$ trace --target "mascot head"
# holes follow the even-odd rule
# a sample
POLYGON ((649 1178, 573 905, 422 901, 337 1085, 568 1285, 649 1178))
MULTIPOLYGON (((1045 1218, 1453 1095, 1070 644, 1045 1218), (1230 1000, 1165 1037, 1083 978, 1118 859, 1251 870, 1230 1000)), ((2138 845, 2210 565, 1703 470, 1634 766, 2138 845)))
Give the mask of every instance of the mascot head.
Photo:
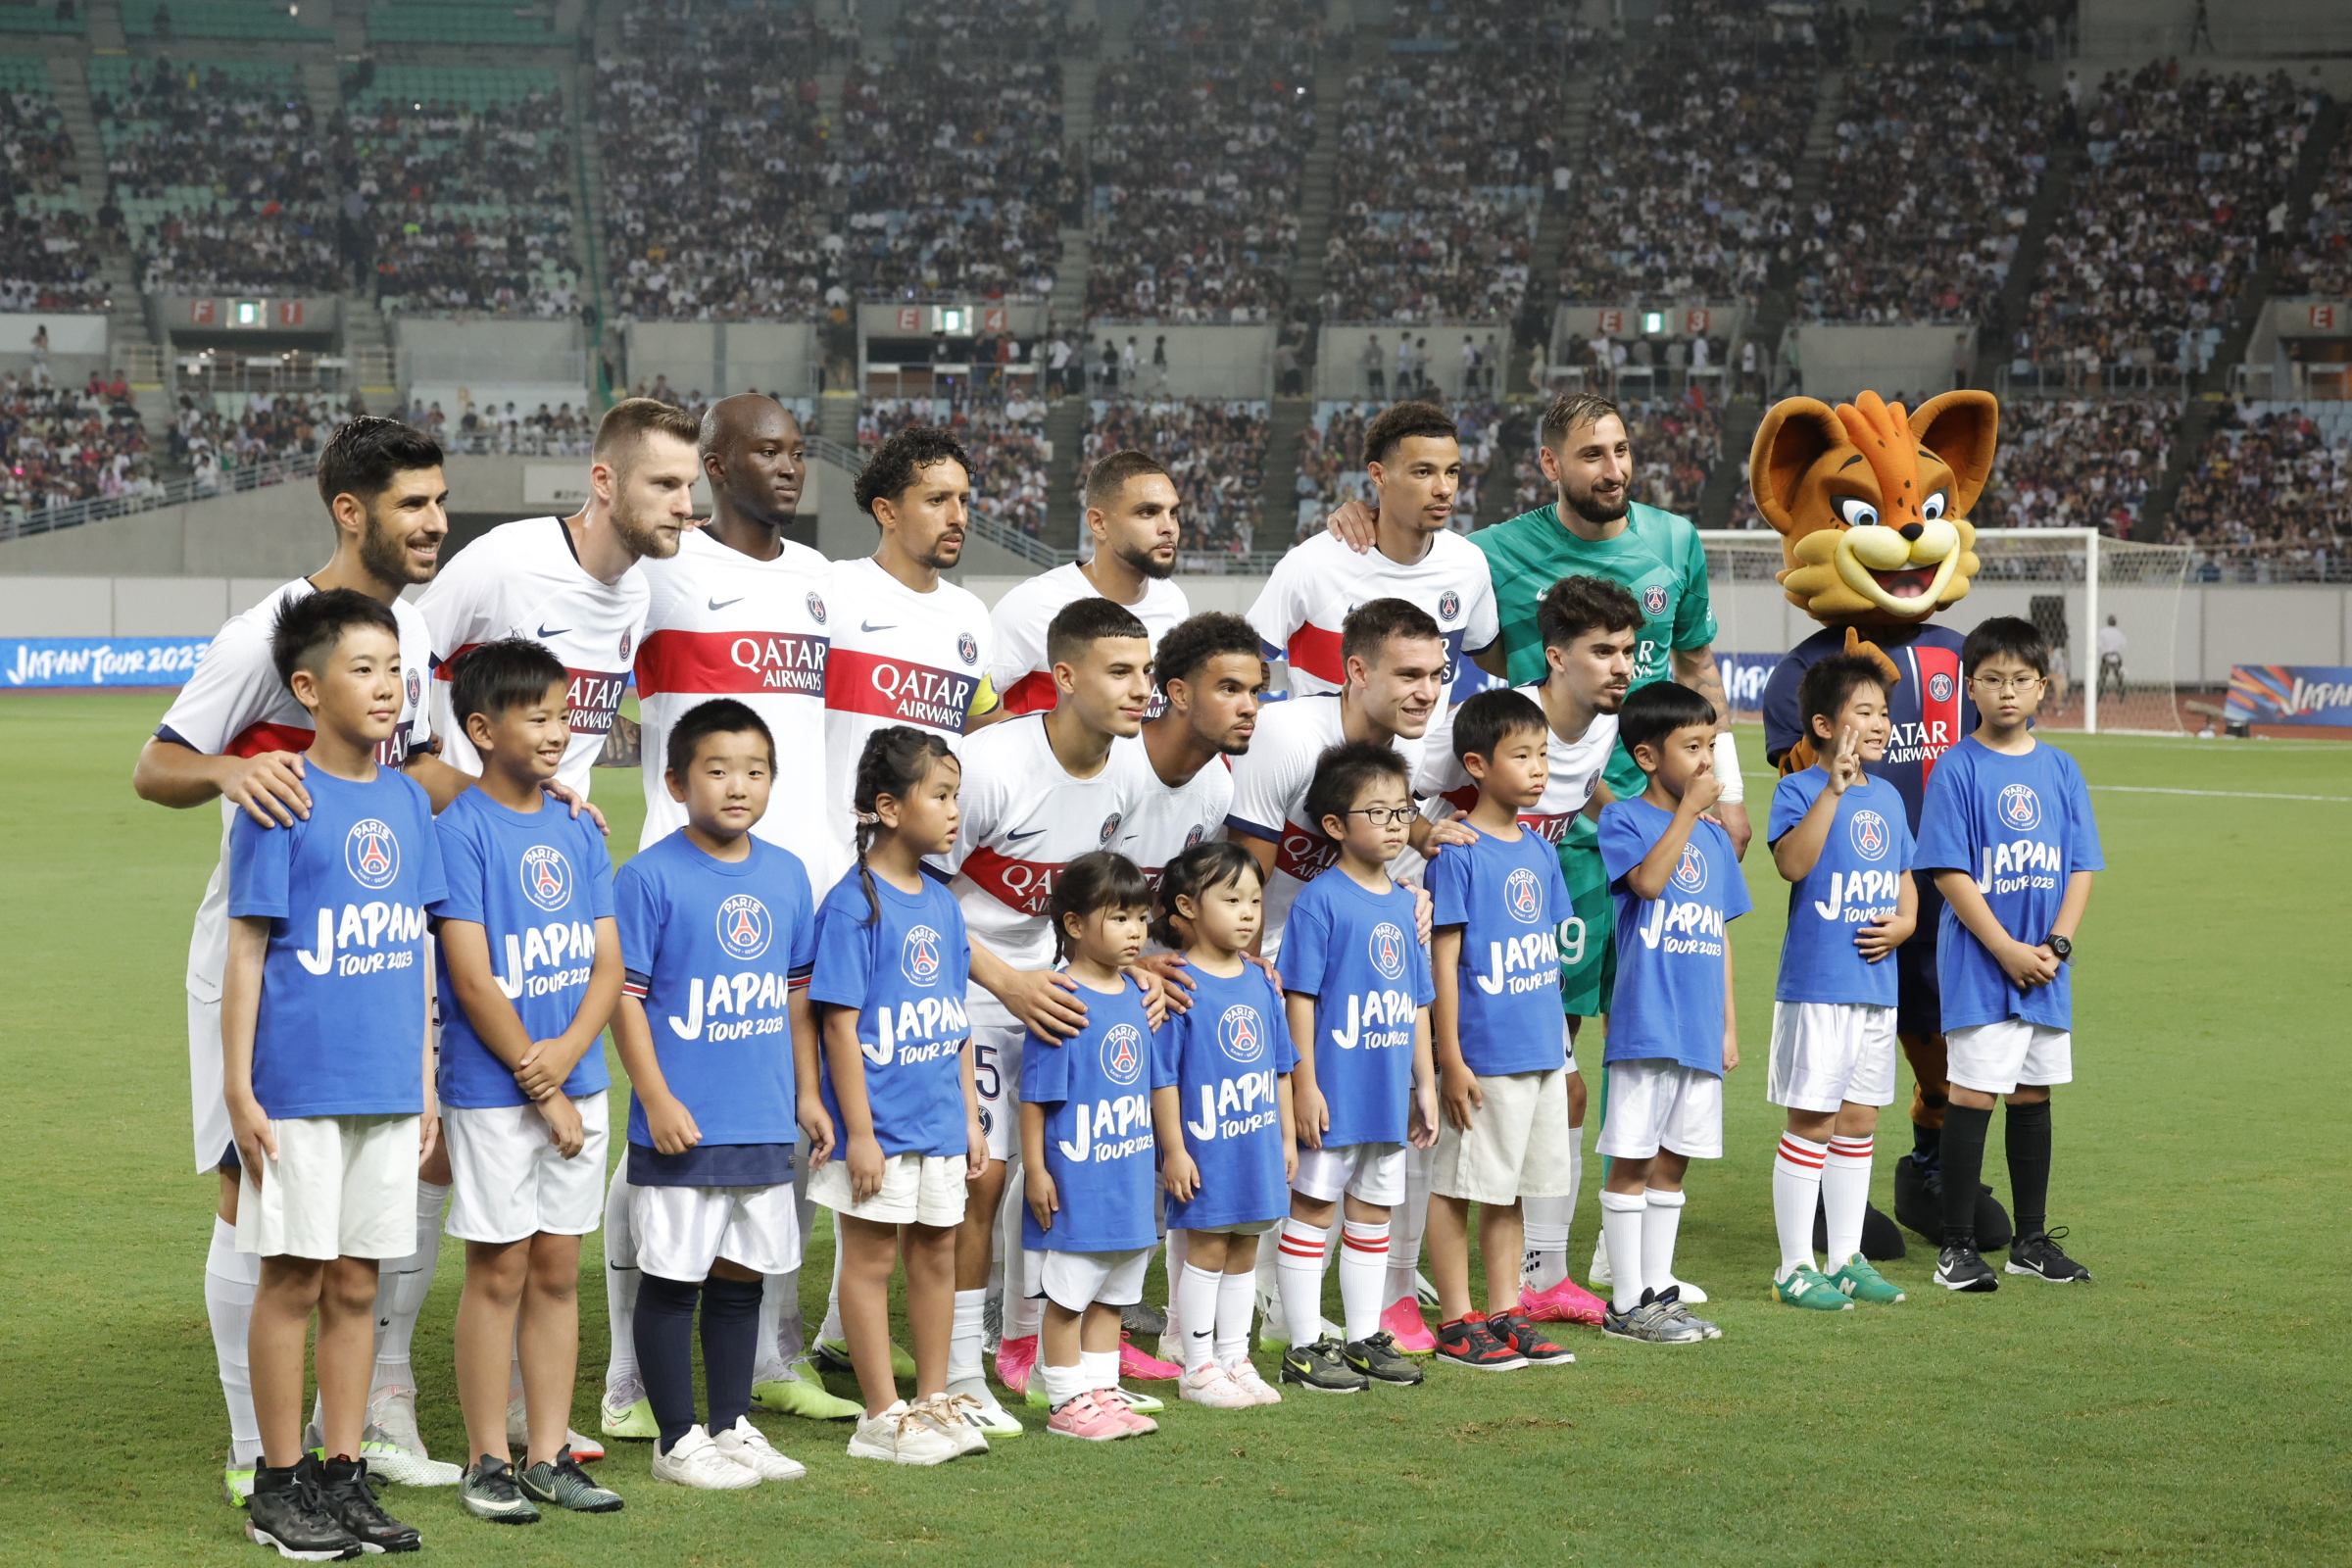
POLYGON ((1964 390, 1938 395, 1911 414, 1870 392, 1835 408, 1804 396, 1786 400, 1767 411, 1750 450, 1751 489, 1759 511, 1784 540, 1785 568, 1778 576, 1789 601, 1830 626, 1889 627, 1916 624, 1967 595, 1980 563, 1973 551, 1976 530, 1966 517, 1993 466, 1998 404, 1990 393, 1964 390))

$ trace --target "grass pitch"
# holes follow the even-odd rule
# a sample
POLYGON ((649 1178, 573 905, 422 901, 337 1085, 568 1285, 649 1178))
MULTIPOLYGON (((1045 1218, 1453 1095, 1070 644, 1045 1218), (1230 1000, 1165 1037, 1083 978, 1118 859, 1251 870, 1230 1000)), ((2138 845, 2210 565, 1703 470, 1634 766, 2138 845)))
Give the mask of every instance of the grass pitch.
MULTIPOLYGON (((1039 1426, 986 1457, 911 1473, 846 1459, 847 1428, 760 1417, 810 1476, 745 1494, 694 1494, 651 1482, 645 1446, 620 1446, 599 1471, 627 1496, 625 1513, 499 1530, 465 1518, 451 1490, 388 1493, 439 1563, 1348 1563, 1483 1558, 1523 1564, 2344 1562, 2352 1357, 2344 1327, 2341 1132, 2310 1116, 2339 1097, 2352 1062, 2352 748, 2059 736, 2086 764, 2108 853, 2078 957, 2078 1083, 2058 1095, 2053 1214, 2099 1283, 2063 1290, 2011 1279, 1995 1297, 1947 1297, 1920 1246, 1885 1270, 1912 1299, 1827 1317, 1771 1305, 1769 1170, 1779 1115, 1762 1101, 1770 986, 1787 896, 1759 845, 1746 860, 1759 910, 1735 924, 1746 1064, 1730 1078, 1726 1159, 1694 1168, 1678 1270, 1710 1289, 1723 1342, 1670 1349, 1571 1332, 1577 1366, 1492 1376, 1435 1367, 1427 1386, 1235 1414, 1172 1407, 1157 1438, 1105 1447, 1052 1443, 1039 1426)), ((218 1489, 225 1437, 199 1283, 216 1187, 188 1170, 182 971, 190 915, 217 851, 215 811, 170 812, 136 801, 126 781, 164 699, 132 694, 0 702, 0 838, 8 984, 0 995, 1 1131, 18 1169, 0 1226, 0 1564, 258 1564, 218 1489)), ((440 1456, 463 1446, 448 1355, 463 1250, 450 1243, 416 1344, 424 1432, 440 1456)), ((593 1238, 581 1297, 584 1355, 574 1424, 591 1421, 607 1337, 593 1238)), ((633 775, 599 777, 617 846, 634 844, 640 808, 633 775)), ((820 1313, 831 1246, 820 1227, 807 1268, 808 1311, 820 1313)), ((1581 1270, 1598 1212, 1586 1194, 1571 1248, 1581 1270)), ((1898 1107, 1881 1139, 1888 1158, 1908 1144, 1898 1107)), ((1987 1173, 2006 1196, 1996 1133, 1987 1173)))

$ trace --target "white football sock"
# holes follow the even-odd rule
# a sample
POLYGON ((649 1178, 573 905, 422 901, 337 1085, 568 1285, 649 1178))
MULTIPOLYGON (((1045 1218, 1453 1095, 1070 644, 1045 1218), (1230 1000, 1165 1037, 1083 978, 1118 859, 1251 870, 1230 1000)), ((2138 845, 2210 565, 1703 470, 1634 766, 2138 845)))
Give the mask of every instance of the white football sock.
POLYGON ((1116 1351, 1081 1351, 1080 1370, 1086 1390, 1113 1390, 1118 1387, 1120 1352, 1116 1351))
POLYGON ((1082 1394, 1091 1391, 1092 1386, 1086 1380, 1082 1354, 1080 1364, 1064 1366, 1041 1365, 1037 1370, 1043 1378, 1046 1395, 1051 1407, 1056 1408, 1082 1394))
POLYGON ((376 1358, 370 1393, 390 1386, 416 1388, 409 1357, 417 1320, 429 1292, 439 1261, 442 1210, 449 1194, 449 1186, 417 1182, 416 1250, 409 1257, 381 1261, 375 1305, 376 1358))
POLYGON ((1603 1234, 1612 1263, 1612 1306, 1620 1313, 1629 1312, 1640 1303, 1642 1293, 1643 1221, 1648 1208, 1644 1195, 1616 1193, 1604 1190, 1600 1199, 1603 1234))
POLYGON ((1184 1343, 1184 1332, 1179 1299, 1179 1286, 1189 1259, 1187 1237, 1189 1233, 1181 1229, 1171 1229, 1164 1232, 1165 1275, 1168 1285, 1168 1298, 1166 1305, 1166 1325, 1161 1336, 1163 1348, 1170 1342, 1180 1345, 1184 1343))
MULTIPOLYGON (((792 1274, 775 1331, 774 1342, 778 1356, 788 1366, 802 1355, 807 1346, 805 1319, 801 1304, 798 1270, 792 1274)), ((796 1161, 795 1200, 799 1235, 805 1239, 814 1234, 818 1206, 807 1196, 808 1169, 805 1161, 796 1161)), ((839 1224, 832 1224, 835 1247, 834 1296, 838 1294, 840 1244, 839 1224)))
POLYGON ((1831 1146, 1815 1143, 1785 1131, 1781 1137, 1772 1169, 1772 1201, 1782 1260, 1775 1279, 1786 1279, 1794 1267, 1815 1265, 1811 1240, 1815 1210, 1825 1197, 1823 1162, 1831 1146))
MULTIPOLYGON (((1379 1331, 1384 1290, 1395 1278, 1390 1223, 1371 1224, 1343 1220, 1339 1272, 1347 1340, 1350 1343, 1368 1338, 1379 1331)), ((1412 1296, 1408 1262, 1405 1296, 1412 1296)))
POLYGON ((1561 1196, 1544 1197, 1527 1196, 1521 1199, 1525 1233, 1521 1278, 1522 1288, 1531 1291, 1548 1290, 1567 1277, 1566 1250, 1569 1237, 1573 1198, 1561 1196))
POLYGON ((605 1385, 610 1393, 639 1382, 633 1328, 634 1312, 642 1277, 637 1265, 630 1218, 633 1189, 627 1180, 626 1149, 610 1183, 604 1220, 606 1262, 605 1277, 609 1318, 609 1359, 605 1385))
POLYGON ((1294 1217, 1286 1219, 1280 1228, 1277 1266, 1279 1295, 1292 1346, 1302 1348, 1315 1344, 1320 1337, 1322 1294, 1328 1228, 1313 1226, 1294 1217))
POLYGON ((843 1265, 843 1251, 839 1242, 839 1225, 836 1221, 836 1242, 826 1314, 820 1327, 819 1342, 846 1345, 846 1334, 841 1317, 840 1302, 840 1287, 843 1265))
POLYGON ((799 1278, 797 1271, 789 1274, 763 1274, 755 1348, 753 1379, 755 1383, 782 1380, 787 1363, 780 1358, 777 1348, 784 1306, 799 1278))
POLYGON ((1215 1358, 1220 1365, 1229 1365, 1248 1356, 1250 1332, 1254 1311, 1254 1274, 1221 1274, 1216 1300, 1216 1324, 1214 1334, 1215 1358))
MULTIPOLYGON (((1388 1253, 1383 1291, 1383 1304, 1399 1299, 1417 1299, 1416 1274, 1423 1243, 1435 1150, 1407 1147, 1405 1157, 1406 1194, 1404 1202, 1391 1210, 1388 1253)), ((1349 1339, 1358 1338, 1350 1327, 1349 1339)), ((1343 1292, 1347 1276, 1343 1267, 1343 1292)))
POLYGON ((1825 1218, 1827 1252, 1825 1260, 1833 1270, 1843 1267, 1859 1250, 1872 1175, 1876 1137, 1867 1135, 1857 1138, 1832 1136, 1820 1183, 1825 1218))
POLYGON ((956 1292, 949 1358, 948 1376, 950 1384, 984 1376, 983 1323, 987 1295, 985 1288, 956 1292))
POLYGON ((1190 1372, 1209 1363, 1214 1358, 1220 1290, 1225 1276, 1186 1264, 1183 1269, 1174 1294, 1177 1320, 1194 1326, 1184 1332, 1180 1342, 1186 1369, 1190 1372))
POLYGON ((261 1275, 261 1257, 236 1251, 234 1226, 216 1215, 205 1266, 205 1301, 216 1351, 217 1367, 230 1425, 230 1465, 241 1469, 259 1462, 261 1441, 251 1383, 248 1349, 251 1314, 261 1275))
POLYGON ((1661 1293, 1675 1284, 1674 1255, 1686 1196, 1681 1190, 1667 1191, 1651 1188, 1646 1191, 1640 1249, 1642 1282, 1647 1289, 1661 1293))
POLYGON ((1045 1304, 1042 1289, 1044 1254, 1017 1248, 1007 1258, 1007 1288, 1010 1309, 1005 1315, 1004 1332, 1005 1338, 1036 1339, 1041 1333, 1045 1304), (1015 1298, 1010 1293, 1016 1289, 1024 1293, 1015 1298), (1039 1291, 1036 1295, 1025 1294, 1032 1290, 1039 1291))

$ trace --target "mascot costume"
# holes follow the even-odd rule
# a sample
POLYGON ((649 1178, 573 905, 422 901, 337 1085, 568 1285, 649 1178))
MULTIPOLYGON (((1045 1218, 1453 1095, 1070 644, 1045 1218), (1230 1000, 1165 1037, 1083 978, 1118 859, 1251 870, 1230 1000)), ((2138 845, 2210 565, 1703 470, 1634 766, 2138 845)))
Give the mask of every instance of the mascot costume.
MULTIPOLYGON (((1865 765, 1900 793, 1916 837, 1925 787, 1939 755, 1976 727, 1961 669, 1962 634, 1932 619, 1967 596, 1980 564, 1967 513, 1985 485, 1994 457, 1999 409, 1990 393, 1963 390, 1933 397, 1912 414, 1870 391, 1835 408, 1804 396, 1785 400, 1766 412, 1751 448, 1749 482, 1760 514, 1783 538, 1786 597, 1825 627, 1786 655, 1769 677, 1764 700, 1767 755, 1786 774, 1814 764, 1816 755, 1799 715, 1798 685, 1814 662, 1844 652, 1871 658, 1892 681, 1892 733, 1883 761, 1865 765)), ((1940 900, 1931 877, 1921 873, 1917 931, 1894 955, 1899 976, 1898 1033, 1915 1078, 1913 1152, 1894 1163, 1895 1211, 1903 1225, 1940 1244, 1938 1149, 1948 1090, 1935 961, 1940 900)), ((1979 1203, 1978 1236, 1985 1249, 2007 1246, 2012 1225, 1987 1189, 1979 1203)), ((1868 1256, 1900 1255, 1900 1235, 1874 1214, 1864 1239, 1868 1256)))

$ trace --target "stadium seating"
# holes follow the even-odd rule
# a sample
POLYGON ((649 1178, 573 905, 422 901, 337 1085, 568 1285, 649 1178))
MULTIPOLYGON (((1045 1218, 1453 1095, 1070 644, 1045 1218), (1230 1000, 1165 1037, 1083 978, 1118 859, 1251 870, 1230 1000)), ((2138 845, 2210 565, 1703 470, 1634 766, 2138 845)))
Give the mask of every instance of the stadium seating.
POLYGON ((1978 526, 2004 528, 2099 526, 2127 536, 2135 531, 2147 498, 2161 476, 2177 434, 2180 408, 2178 400, 2158 398, 2062 399, 2010 398, 2003 408, 1993 475, 1970 515, 1978 526))
POLYGON ((267 0, 123 0, 121 9, 123 31, 132 38, 205 38, 238 40, 276 40, 332 45, 331 6, 324 0, 311 0, 308 16, 298 8, 267 0))
POLYGON ((2341 298, 2352 294, 2352 139, 2339 138, 2311 203, 2311 212, 2303 234, 2296 236, 2282 264, 2277 291, 2283 295, 2307 294, 2341 298))
POLYGON ((974 460, 971 506, 973 514, 1008 530, 1034 537, 1042 533, 1047 514, 1048 473, 1044 452, 1044 405, 1015 398, 1001 407, 959 407, 929 399, 879 399, 869 401, 858 421, 858 442, 867 452, 896 431, 916 424, 942 424, 951 429, 974 460))
POLYGON ((2265 579, 2309 576, 2330 557, 2341 574, 2348 490, 2352 492, 2352 412, 2344 405, 2250 404, 2231 408, 2210 437, 2173 506, 2169 537, 2226 552, 2232 561, 2230 574, 2265 579))
POLYGON ((0 199, 11 216, 0 223, 0 310, 94 310, 105 308, 107 294, 82 210, 73 145, 51 95, 47 62, 38 56, 0 56, 0 199))
POLYGON ((573 34, 556 29, 553 6, 516 7, 512 0, 381 0, 368 9, 368 29, 370 40, 379 43, 416 43, 450 45, 546 45, 570 42, 573 34))
POLYGON ((85 387, 52 386, 38 369, 30 378, 8 372, 0 375, 0 507, 15 513, 102 498, 113 499, 143 490, 151 481, 146 437, 130 389, 119 379, 109 384, 94 375, 85 387))
POLYGON ((1183 524, 1180 551, 1199 557, 1249 556, 1255 550, 1285 548, 1290 540, 1279 530, 1261 540, 1261 484, 1270 410, 1264 401, 1120 398, 1091 400, 1084 418, 1080 474, 1103 454, 1134 446, 1153 453, 1167 467, 1179 493, 1183 524))
MULTIPOLYGON (((1349 500, 1376 503, 1368 472, 1363 444, 1366 427, 1386 405, 1376 402, 1320 401, 1307 426, 1299 431, 1298 492, 1293 513, 1290 542, 1303 540, 1322 528, 1329 511, 1349 500)), ((1479 514, 1483 490, 1500 449, 1502 417, 1501 406, 1486 399, 1455 402, 1447 407, 1455 418, 1463 459, 1462 484, 1457 493, 1452 526, 1469 532, 1479 514)))
POLYGON ((86 29, 86 9, 76 4, 71 16, 61 16, 55 4, 29 3, 0 5, 0 33, 38 34, 83 34, 86 29))

